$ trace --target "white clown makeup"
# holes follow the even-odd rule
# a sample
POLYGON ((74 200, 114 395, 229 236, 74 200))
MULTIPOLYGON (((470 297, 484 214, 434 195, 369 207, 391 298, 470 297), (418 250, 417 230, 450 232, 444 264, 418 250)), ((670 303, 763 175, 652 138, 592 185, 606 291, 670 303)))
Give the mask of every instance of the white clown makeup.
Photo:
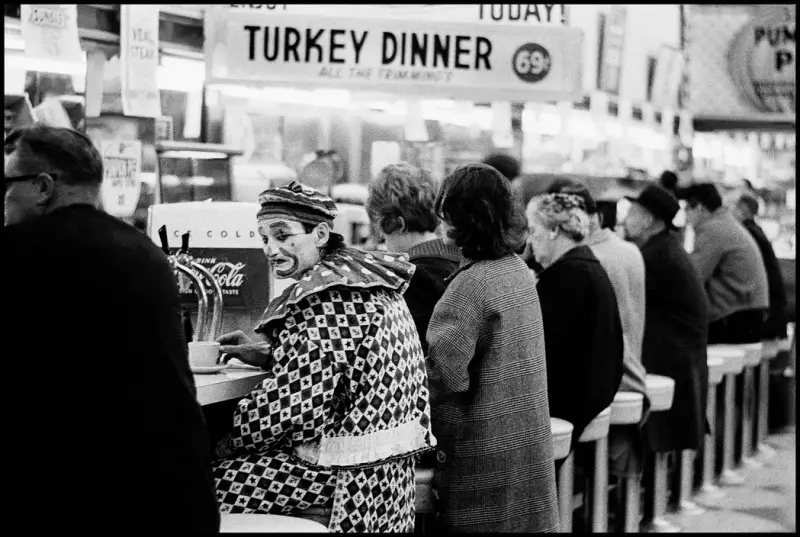
POLYGON ((276 277, 282 279, 286 278, 299 279, 301 275, 321 260, 320 248, 317 244, 315 231, 307 232, 301 222, 285 218, 277 217, 275 218, 266 218, 258 220, 259 230, 264 245, 263 249, 266 256, 270 261, 276 277))

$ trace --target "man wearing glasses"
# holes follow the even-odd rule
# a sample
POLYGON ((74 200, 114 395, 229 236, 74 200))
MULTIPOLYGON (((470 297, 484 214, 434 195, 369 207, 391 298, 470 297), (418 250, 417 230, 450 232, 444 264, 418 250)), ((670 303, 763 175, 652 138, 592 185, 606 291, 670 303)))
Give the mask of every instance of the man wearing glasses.
POLYGON ((4 304, 6 311, 5 355, 25 368, 7 376, 7 389, 19 389, 6 431, 13 438, 14 455, 5 462, 13 480, 14 513, 42 528, 76 528, 90 532, 112 528, 141 530, 218 531, 219 519, 211 477, 210 448, 204 417, 197 402, 180 315, 180 301, 174 277, 164 254, 144 234, 99 209, 103 169, 100 155, 86 136, 68 128, 34 125, 12 131, 4 142, 4 208, 3 249, 5 264, 4 304))

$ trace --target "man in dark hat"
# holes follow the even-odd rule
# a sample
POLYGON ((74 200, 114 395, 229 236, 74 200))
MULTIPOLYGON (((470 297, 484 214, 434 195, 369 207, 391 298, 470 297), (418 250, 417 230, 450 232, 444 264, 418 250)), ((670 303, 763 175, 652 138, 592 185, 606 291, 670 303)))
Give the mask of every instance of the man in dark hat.
POLYGON ((658 452, 688 449, 699 450, 705 432, 706 398, 708 381, 707 352, 708 309, 702 284, 691 260, 681 243, 672 222, 679 209, 679 202, 663 188, 651 184, 634 200, 623 224, 627 239, 635 243, 641 250, 645 266, 645 326, 642 356, 643 364, 648 373, 672 378, 675 382, 673 405, 670 410, 651 414, 645 426, 649 447, 658 452))

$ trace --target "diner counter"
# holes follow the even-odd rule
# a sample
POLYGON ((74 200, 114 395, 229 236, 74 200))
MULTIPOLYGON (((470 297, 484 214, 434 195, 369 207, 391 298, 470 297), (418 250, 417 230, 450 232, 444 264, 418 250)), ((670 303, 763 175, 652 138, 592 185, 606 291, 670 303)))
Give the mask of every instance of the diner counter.
POLYGON ((231 368, 214 374, 194 374, 195 383, 197 391, 197 398, 201 406, 240 398, 249 393, 252 388, 266 377, 268 373, 258 370, 231 368))

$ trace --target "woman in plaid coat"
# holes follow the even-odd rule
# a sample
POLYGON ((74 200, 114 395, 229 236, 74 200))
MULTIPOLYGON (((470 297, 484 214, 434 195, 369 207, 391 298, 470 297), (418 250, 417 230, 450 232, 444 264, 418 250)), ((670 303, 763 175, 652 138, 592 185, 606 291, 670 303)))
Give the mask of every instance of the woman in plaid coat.
POLYGON ((514 200, 508 180, 489 165, 473 164, 459 168, 443 182, 436 205, 448 238, 461 248, 466 261, 454 274, 440 302, 436 306, 427 332, 434 434, 439 442, 434 480, 439 499, 440 525, 445 532, 555 532, 558 527, 557 500, 547 390, 544 333, 534 278, 524 262, 514 253, 522 245, 525 222, 521 206, 514 200))
POLYGON ((237 404, 231 434, 218 445, 214 475, 221 512, 293 514, 317 505, 332 508, 329 530, 337 532, 413 532, 415 496, 414 455, 428 450, 435 441, 431 434, 427 381, 422 352, 415 325, 402 296, 414 270, 401 254, 372 254, 344 247, 342 238, 330 231, 336 208, 331 198, 294 182, 287 187, 269 189, 260 195, 259 230, 276 276, 298 280, 270 304, 256 330, 265 341, 252 343, 241 331, 220 337, 221 350, 268 371, 270 375, 237 404))

